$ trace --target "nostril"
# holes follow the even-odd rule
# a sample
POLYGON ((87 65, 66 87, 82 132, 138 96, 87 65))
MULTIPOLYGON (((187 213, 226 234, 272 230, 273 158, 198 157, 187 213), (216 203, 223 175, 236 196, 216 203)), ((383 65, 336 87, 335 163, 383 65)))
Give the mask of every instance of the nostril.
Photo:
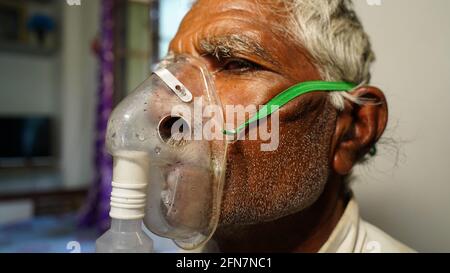
POLYGON ((186 140, 190 133, 190 127, 187 121, 183 117, 177 116, 167 116, 160 120, 158 128, 158 132, 161 139, 163 142, 174 145, 181 144, 186 140))

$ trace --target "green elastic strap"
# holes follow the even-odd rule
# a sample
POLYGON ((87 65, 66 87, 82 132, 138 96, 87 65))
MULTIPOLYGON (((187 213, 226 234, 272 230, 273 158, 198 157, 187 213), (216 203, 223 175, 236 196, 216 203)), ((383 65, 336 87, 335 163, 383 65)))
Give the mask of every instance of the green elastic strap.
POLYGON ((351 83, 343 82, 336 82, 314 81, 309 81, 307 82, 303 82, 297 85, 291 87, 281 93, 275 97, 271 100, 258 111, 254 116, 234 130, 223 130, 223 133, 227 135, 234 135, 240 133, 244 129, 250 124, 254 122, 264 118, 270 115, 289 102, 298 97, 305 94, 313 92, 322 91, 327 91, 331 92, 338 91, 348 91, 356 87, 356 85, 351 83))

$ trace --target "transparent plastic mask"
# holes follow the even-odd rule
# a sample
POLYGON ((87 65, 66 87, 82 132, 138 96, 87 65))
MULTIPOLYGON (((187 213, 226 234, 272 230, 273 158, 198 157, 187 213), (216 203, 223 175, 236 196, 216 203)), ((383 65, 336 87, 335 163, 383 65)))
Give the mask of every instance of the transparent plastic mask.
POLYGON ((214 138, 208 132, 221 133, 224 122, 223 111, 210 74, 201 61, 193 57, 180 55, 158 67, 165 69, 182 84, 171 87, 157 75, 153 74, 117 106, 110 117, 107 134, 107 145, 110 153, 116 158, 123 156, 129 159, 133 154, 146 155, 145 171, 148 181, 144 223, 149 230, 158 235, 172 239, 183 249, 194 249, 206 242, 212 235, 218 224, 225 168, 226 139, 214 138), (205 124, 209 124, 209 130, 205 133, 205 124), (189 93, 193 95, 189 101, 189 93))

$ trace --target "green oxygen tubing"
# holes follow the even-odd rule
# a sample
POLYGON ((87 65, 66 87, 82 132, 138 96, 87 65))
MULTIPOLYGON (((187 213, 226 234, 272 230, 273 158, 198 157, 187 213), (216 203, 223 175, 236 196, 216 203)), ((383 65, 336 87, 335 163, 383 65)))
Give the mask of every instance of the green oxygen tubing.
POLYGON ((337 82, 315 81, 307 81, 293 86, 282 92, 271 100, 265 105, 251 118, 240 126, 233 130, 223 130, 223 134, 228 135, 234 135, 238 134, 250 124, 266 117, 270 115, 294 99, 302 95, 313 92, 325 91, 330 92, 340 91, 343 92, 347 92, 355 88, 357 85, 351 83, 345 82, 337 82))

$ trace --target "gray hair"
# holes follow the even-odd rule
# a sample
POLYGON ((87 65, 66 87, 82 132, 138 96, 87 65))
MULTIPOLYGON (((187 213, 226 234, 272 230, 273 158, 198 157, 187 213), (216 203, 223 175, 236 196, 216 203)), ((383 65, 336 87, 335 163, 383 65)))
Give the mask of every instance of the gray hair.
MULTIPOLYGON (((272 0, 276 3, 287 9, 289 16, 288 35, 301 43, 312 56, 319 71, 323 79, 329 81, 344 81, 354 83, 359 86, 370 83, 370 67, 375 59, 369 38, 355 12, 351 0, 272 0)), ((331 92, 330 97, 331 101, 336 108, 340 110, 344 109, 344 98, 360 104, 364 102, 361 98, 357 98, 346 92, 331 92)))

